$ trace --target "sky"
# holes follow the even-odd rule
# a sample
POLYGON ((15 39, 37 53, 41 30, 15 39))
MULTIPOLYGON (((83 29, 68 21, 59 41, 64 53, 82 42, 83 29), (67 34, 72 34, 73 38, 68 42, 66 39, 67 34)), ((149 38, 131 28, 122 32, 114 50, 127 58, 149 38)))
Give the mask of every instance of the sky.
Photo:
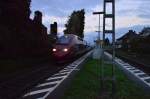
MULTIPOLYGON (((32 13, 31 18, 33 18, 34 12, 34 11, 38 10, 42 12, 43 14, 43 24, 48 27, 48 30, 50 24, 56 21, 58 24, 58 30, 59 34, 62 34, 64 29, 65 29, 64 25, 67 21, 68 18, 74 10, 78 10, 85 9, 86 14, 85 15, 85 27, 84 31, 85 39, 89 41, 93 41, 93 39, 96 39, 97 35, 97 33, 95 32, 98 28, 98 17, 97 15, 93 15, 92 12, 97 11, 103 11, 103 0, 32 0, 31 7, 32 13)), ((138 32, 145 26, 150 26, 150 0, 116 0, 116 38, 117 38, 125 34, 129 29, 133 29, 138 32)), ((107 11, 110 12, 110 6, 106 7, 108 8, 107 11)), ((108 28, 110 22, 108 22, 108 28)), ((101 27, 102 25, 102 20, 101 22, 101 27)))

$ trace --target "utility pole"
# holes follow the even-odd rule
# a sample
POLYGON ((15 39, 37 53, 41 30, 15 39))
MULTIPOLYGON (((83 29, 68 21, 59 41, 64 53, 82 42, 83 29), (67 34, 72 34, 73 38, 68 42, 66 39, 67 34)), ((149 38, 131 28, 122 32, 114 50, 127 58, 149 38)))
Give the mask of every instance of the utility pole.
POLYGON ((103 14, 103 39, 102 50, 101 65, 100 70, 101 68, 100 72, 101 78, 100 76, 101 82, 101 89, 103 93, 104 89, 104 88, 106 84, 105 85, 105 81, 107 83, 109 79, 112 83, 111 98, 112 99, 114 99, 116 90, 116 86, 115 81, 116 83, 115 72, 115 0, 104 0, 103 7, 103 12, 93 12, 93 14, 98 14, 99 16, 99 27, 98 31, 99 35, 99 41, 100 39, 100 14, 103 14), (111 34, 112 36, 112 48, 111 46, 112 53, 111 66, 111 70, 112 74, 111 77, 106 77, 104 74, 104 69, 105 63, 104 56, 105 52, 104 54, 106 48, 104 40, 105 40, 105 36, 108 34, 111 34), (107 19, 111 19, 112 20, 111 25, 111 29, 106 29, 107 23, 106 25, 106 21, 107 19), (113 6, 111 7, 110 8, 112 12, 110 13, 109 14, 106 10, 107 8, 107 4, 111 4, 113 6))
MULTIPOLYGON (((111 58, 112 62, 112 79, 111 77, 112 85, 112 98, 114 98, 116 89, 116 83, 115 85, 116 80, 115 75, 115 62, 114 64, 115 60, 115 0, 104 0, 104 3, 103 7, 104 11, 103 24, 103 41, 105 39, 105 35, 110 34, 112 35, 112 60, 111 58), (112 26, 111 30, 106 29, 106 20, 108 19, 112 19, 112 21, 111 26, 112 26), (107 10, 107 4, 112 4, 112 7, 110 8, 112 12, 111 13, 107 13, 106 8, 107 10)), ((103 45, 103 49, 105 50, 105 45, 103 45)), ((104 54, 104 51, 103 52, 104 54)))
MULTIPOLYGON (((98 44, 99 52, 100 54, 102 49, 102 48, 100 36, 100 31, 101 33, 100 29, 101 25, 100 27, 100 21, 101 23, 100 19, 100 15, 105 13, 103 12, 93 12, 93 15, 99 15, 99 24, 98 31, 95 32, 98 32, 98 42, 99 46, 98 44)), ((101 66, 102 61, 99 56, 98 66, 100 66, 100 85, 103 89, 103 69, 102 64, 101 66)), ((102 56, 102 55, 101 54, 101 56, 102 56)))
MULTIPOLYGON (((100 43, 101 40, 100 37, 101 39, 100 34, 101 31, 100 30, 101 25, 100 27, 101 20, 100 22, 100 15, 104 13, 102 12, 93 12, 93 15, 99 15, 99 22, 98 31, 95 32, 98 32, 98 39, 99 43, 100 43)), ((99 46, 97 47, 101 48, 101 45, 99 44, 99 46)))

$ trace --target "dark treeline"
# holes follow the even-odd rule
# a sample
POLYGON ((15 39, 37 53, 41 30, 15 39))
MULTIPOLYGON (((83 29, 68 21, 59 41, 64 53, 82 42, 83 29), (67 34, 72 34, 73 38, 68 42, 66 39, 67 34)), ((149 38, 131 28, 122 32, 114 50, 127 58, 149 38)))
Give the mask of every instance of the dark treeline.
POLYGON ((42 14, 40 11, 36 11, 33 20, 30 19, 31 9, 30 11, 30 6, 31 0, 0 0, 0 58, 3 59, 16 59, 32 57, 44 57, 49 55, 49 51, 48 40, 47 29, 42 23, 42 14))
POLYGON ((72 13, 70 17, 69 15, 69 18, 67 22, 67 24, 65 24, 66 29, 64 31, 65 34, 74 34, 80 36, 78 37, 84 38, 84 32, 83 34, 84 30, 84 26, 85 22, 84 23, 85 19, 85 15, 84 17, 85 13, 84 9, 77 11, 73 11, 73 13, 72 13))

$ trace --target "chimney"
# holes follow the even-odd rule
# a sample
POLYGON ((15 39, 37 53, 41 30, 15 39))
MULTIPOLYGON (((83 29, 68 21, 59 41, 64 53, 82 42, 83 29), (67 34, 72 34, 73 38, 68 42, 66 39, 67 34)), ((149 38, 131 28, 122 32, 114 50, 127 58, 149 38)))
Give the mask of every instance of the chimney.
POLYGON ((34 16, 34 21, 37 23, 42 24, 42 13, 39 11, 35 11, 34 16))
POLYGON ((50 24, 50 33, 53 35, 57 36, 57 22, 52 23, 54 24, 50 24))

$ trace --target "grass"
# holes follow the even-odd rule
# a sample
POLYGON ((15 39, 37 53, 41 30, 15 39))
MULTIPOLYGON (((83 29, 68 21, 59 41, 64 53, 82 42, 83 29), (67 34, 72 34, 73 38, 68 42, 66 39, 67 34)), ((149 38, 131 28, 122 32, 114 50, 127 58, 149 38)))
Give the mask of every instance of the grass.
MULTIPOLYGON (((97 79, 100 77, 100 66, 97 65, 97 60, 90 59, 86 64, 85 64, 83 68, 76 76, 72 82, 70 87, 66 91, 64 96, 63 99, 101 99, 100 93, 101 91, 100 80, 97 79)), ((116 98, 114 99, 150 99, 150 94, 149 96, 145 94, 143 90, 141 88, 134 84, 135 83, 131 81, 118 69, 116 69, 116 76, 117 80, 116 85, 117 83, 117 89, 116 98)), ((111 66, 109 64, 105 64, 104 72, 105 76, 110 76, 111 74, 111 66)), ((109 82, 105 82, 105 85, 107 85, 109 91, 111 88, 111 83, 109 82)), ((103 99, 105 99, 104 97, 103 99)))

